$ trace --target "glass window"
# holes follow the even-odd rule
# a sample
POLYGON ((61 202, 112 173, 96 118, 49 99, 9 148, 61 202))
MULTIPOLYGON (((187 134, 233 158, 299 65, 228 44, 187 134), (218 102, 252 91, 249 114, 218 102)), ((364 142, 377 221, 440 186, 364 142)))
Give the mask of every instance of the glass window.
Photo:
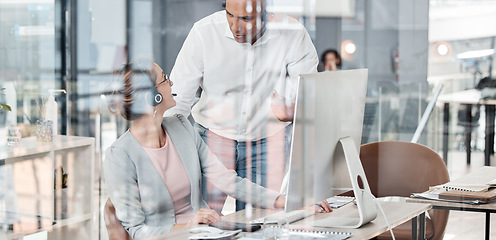
MULTIPOLYGON (((158 192, 150 185, 164 182, 168 190, 175 182, 162 173, 168 169, 158 161, 163 156, 150 151, 165 148, 165 142, 171 142, 175 150, 167 152, 179 167, 178 179, 194 181, 180 186, 192 190, 183 192, 176 188, 172 199, 160 199, 161 204, 168 201, 180 204, 178 193, 185 199, 194 195, 202 206, 204 196, 211 208, 227 214, 245 208, 245 203, 217 194, 221 189, 236 194, 235 181, 218 188, 206 184, 206 179, 191 174, 200 172, 204 148, 208 145, 209 154, 243 178, 277 192, 281 191, 289 164, 293 127, 292 122, 299 74, 368 68, 368 81, 360 145, 376 142, 395 141, 416 142, 432 149, 444 158, 452 178, 470 171, 458 167, 460 161, 482 166, 489 155, 482 154, 486 147, 494 145, 493 132, 483 132, 490 124, 493 106, 478 103, 479 96, 494 99, 494 92, 474 90, 476 103, 461 103, 452 95, 468 89, 493 87, 495 30, 483 26, 495 21, 496 1, 399 0, 280 0, 250 1, 248 5, 238 5, 239 1, 203 0, 177 1, 127 0, 89 0, 71 1, 49 0, 0 0, 0 105, 0 134, 1 156, 11 163, 0 167, 0 220, 8 231, 30 233, 47 229, 46 223, 74 218, 92 223, 84 230, 105 238, 107 233, 102 220, 99 228, 96 215, 109 196, 119 197, 124 192, 143 207, 143 215, 163 211, 183 211, 180 220, 191 219, 196 214, 187 203, 184 209, 175 209, 173 204, 158 206, 141 195, 158 192), (167 128, 174 120, 166 119, 163 128, 160 121, 151 121, 175 113, 184 114, 184 128, 167 128), (2 222, 4 214, 10 207, 17 212, 27 211, 36 218, 24 218, 14 214, 2 222), (118 188, 108 188, 105 169, 122 178, 108 177, 110 182, 129 180, 118 188), (150 164, 128 169, 123 166, 122 156, 127 156, 128 164, 144 159, 150 164), (60 149, 43 150, 44 145, 57 138, 61 141, 60 149), (194 145, 180 144, 188 133, 195 140, 194 145), (58 89, 66 92, 53 92, 56 107, 49 101, 50 91, 58 89), (196 163, 185 163, 185 154, 191 154, 196 163), (35 186, 41 183, 51 186, 40 192, 35 186), (33 147, 37 149, 31 162, 28 156, 33 147), (183 129, 179 137, 173 134, 178 129, 183 129), (29 185, 30 193, 19 189, 29 185), (117 144, 117 152, 112 152, 112 144, 117 144), (46 203, 35 199, 51 199, 46 203), (134 186, 142 191, 132 192, 134 186)), ((314 142, 297 139, 304 149, 310 149, 314 142)), ((455 228, 448 228, 447 234, 459 234, 455 228)), ((116 208, 123 208, 123 201, 117 202, 116 208)), ((213 175, 218 180, 225 175, 213 175)))

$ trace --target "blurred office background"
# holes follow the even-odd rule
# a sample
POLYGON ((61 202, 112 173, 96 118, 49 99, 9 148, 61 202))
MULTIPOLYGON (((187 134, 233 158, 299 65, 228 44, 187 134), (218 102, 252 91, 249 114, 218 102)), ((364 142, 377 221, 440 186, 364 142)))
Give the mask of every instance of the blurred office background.
MULTIPOLYGON (((33 125, 42 117, 36 103, 46 101, 49 89, 65 89, 68 93, 56 95, 61 111, 58 130, 65 135, 95 137, 97 188, 93 193, 102 199, 100 209, 107 194, 102 183, 100 165, 104 158, 102 152, 127 129, 128 123, 109 113, 100 94, 109 88, 113 69, 134 58, 143 57, 154 58, 167 74, 171 71, 177 55, 194 22, 222 8, 223 0, 0 0, 0 88, 6 88, 0 98, 0 103, 6 103, 12 107, 12 112, 0 111, 0 139, 5 139, 5 127, 20 124, 33 125)), ((342 56, 343 69, 369 68, 369 77, 362 143, 390 140, 411 140, 436 86, 443 84, 442 94, 473 88, 481 78, 490 76, 496 64, 493 60, 496 34, 496 0, 401 0, 268 0, 268 11, 289 14, 297 19, 307 28, 319 55, 327 48, 338 49, 342 56), (459 54, 482 50, 487 54, 463 56, 459 54)), ((418 142, 442 153, 442 105, 436 105, 418 142)), ((452 105, 450 151, 460 151, 467 147, 463 145, 463 128, 457 124, 457 105, 452 105)), ((472 146, 475 152, 483 148, 483 122, 474 131, 472 146)), ((105 225, 101 224, 101 238, 106 240, 105 225)))

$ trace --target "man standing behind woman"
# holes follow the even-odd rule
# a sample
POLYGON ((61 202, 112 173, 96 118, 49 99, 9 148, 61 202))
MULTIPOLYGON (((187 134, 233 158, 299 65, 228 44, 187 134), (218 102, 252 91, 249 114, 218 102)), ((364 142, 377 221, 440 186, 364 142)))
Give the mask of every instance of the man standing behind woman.
MULTIPOLYGON (((197 124, 197 129, 204 140, 227 168, 236 170, 239 176, 244 177, 269 188, 279 191, 285 171, 290 128, 293 117, 297 80, 300 74, 317 73, 318 57, 314 46, 304 27, 295 19, 285 15, 267 13, 265 0, 226 0, 225 10, 217 12, 196 22, 187 37, 171 72, 171 79, 175 81, 174 91, 178 93, 176 107, 167 111, 166 115, 180 114, 187 116, 191 113, 197 124), (196 91, 199 86, 203 90, 199 101, 193 108, 196 91)), ((204 189, 204 195, 210 207, 220 212, 224 204, 225 195, 211 185, 204 189)), ((236 210, 243 209, 245 204, 237 201, 236 210)))

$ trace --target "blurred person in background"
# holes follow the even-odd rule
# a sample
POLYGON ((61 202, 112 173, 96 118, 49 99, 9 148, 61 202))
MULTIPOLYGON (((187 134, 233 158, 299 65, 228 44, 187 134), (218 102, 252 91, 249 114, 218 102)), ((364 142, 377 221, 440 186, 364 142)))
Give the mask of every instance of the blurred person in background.
POLYGON ((327 71, 336 71, 341 69, 341 65, 342 65, 341 61, 341 57, 337 50, 333 49, 327 49, 327 50, 323 52, 320 59, 320 63, 318 67, 318 71, 320 72, 327 71))

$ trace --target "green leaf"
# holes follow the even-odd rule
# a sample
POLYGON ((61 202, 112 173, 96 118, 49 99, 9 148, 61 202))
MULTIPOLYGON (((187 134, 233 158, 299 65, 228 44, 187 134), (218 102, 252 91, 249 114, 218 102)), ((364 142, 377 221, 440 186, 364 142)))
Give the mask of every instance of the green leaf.
POLYGON ((8 111, 11 111, 11 107, 9 105, 5 104, 0 104, 0 109, 4 109, 8 111))

